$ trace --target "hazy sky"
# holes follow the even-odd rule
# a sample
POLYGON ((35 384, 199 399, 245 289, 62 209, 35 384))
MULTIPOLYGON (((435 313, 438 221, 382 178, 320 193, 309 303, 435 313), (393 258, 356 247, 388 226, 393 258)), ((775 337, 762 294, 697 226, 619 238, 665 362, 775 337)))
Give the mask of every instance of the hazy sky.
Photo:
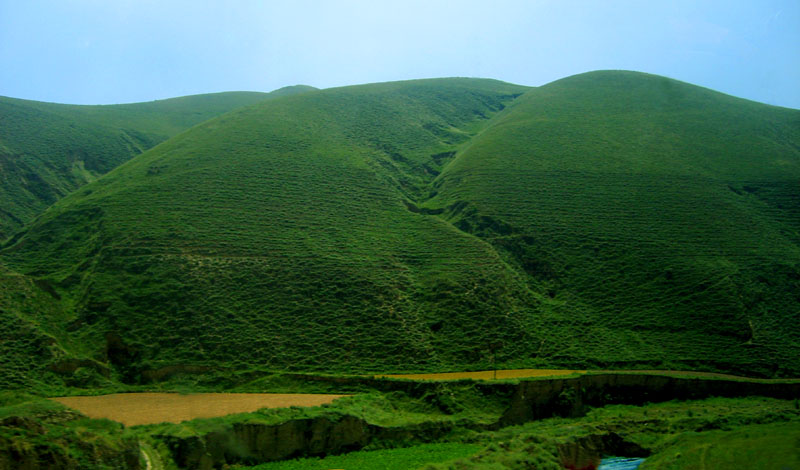
POLYGON ((234 90, 265 91, 300 83, 321 88, 371 82, 447 76, 489 77, 526 85, 539 85, 570 75, 598 69, 630 69, 663 75, 766 103, 800 108, 800 0, 706 1, 609 0, 493 1, 338 1, 68 0, 0 0, 0 95, 65 103, 111 103, 145 101, 190 94, 234 90))

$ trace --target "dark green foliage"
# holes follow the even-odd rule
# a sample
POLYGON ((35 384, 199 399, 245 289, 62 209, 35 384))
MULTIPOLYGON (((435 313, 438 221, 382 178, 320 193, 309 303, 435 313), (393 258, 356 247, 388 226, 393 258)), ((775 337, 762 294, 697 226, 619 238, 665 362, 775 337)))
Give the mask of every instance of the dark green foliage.
POLYGON ((0 380, 3 389, 18 389, 41 390, 61 382, 57 375, 49 368, 71 358, 67 350, 79 349, 76 344, 71 343, 66 333, 67 320, 59 301, 58 296, 49 284, 43 282, 37 283, 30 278, 9 271, 0 266, 0 355, 2 362, 0 369, 0 380))
POLYGON ((90 470, 101 469, 139 468, 139 448, 137 440, 123 435, 121 424, 106 420, 89 419, 54 402, 40 399, 16 403, 8 397, 0 397, 0 468, 54 468, 90 470))
MULTIPOLYGON (((127 467, 121 463, 121 458, 137 456, 137 442, 169 467, 171 458, 165 442, 198 442, 232 434, 235 428, 267 433, 270 426, 316 419, 338 421, 348 416, 382 428, 418 430, 419 434, 392 433, 385 439, 372 439, 366 450, 407 447, 393 452, 357 452, 320 463, 339 462, 362 468, 374 465, 407 462, 407 469, 438 459, 425 460, 428 450, 462 449, 463 453, 448 458, 477 454, 472 457, 431 468, 495 468, 500 469, 545 468, 563 468, 564 457, 580 455, 574 448, 584 448, 584 454, 615 452, 633 456, 653 454, 653 461, 669 460, 681 451, 688 457, 701 455, 695 452, 710 443, 724 448, 728 439, 737 443, 735 451, 752 452, 760 445, 783 445, 787 436, 796 436, 800 414, 791 401, 757 397, 731 399, 721 398, 693 401, 674 401, 643 406, 617 405, 590 410, 586 416, 574 419, 554 418, 498 429, 494 424, 509 406, 509 398, 500 393, 485 394, 486 389, 469 381, 443 385, 422 396, 415 397, 399 391, 381 393, 372 391, 343 398, 329 405, 310 408, 269 409, 211 419, 199 419, 176 424, 157 424, 126 428, 107 420, 87 419, 57 403, 21 393, 0 392, 0 458, 16 455, 26 455, 41 462, 52 457, 77 461, 76 468, 127 467), (440 405, 447 395, 462 410, 452 415, 440 405), (421 432, 438 428, 449 430, 445 433, 421 432), (438 445, 421 445, 433 441, 438 445), (757 439, 747 442, 748 435, 757 439)), ((316 465, 320 461, 312 459, 278 464, 294 468, 303 463, 316 465)))
POLYGON ((270 93, 233 92, 192 96, 143 103, 101 106, 84 106, 47 103, 0 97, 0 240, 4 240, 61 197, 159 143, 201 122, 231 110, 270 98, 308 91, 312 87, 289 87, 270 93))
POLYGON ((799 456, 795 444, 800 427, 800 414, 791 408, 791 401, 757 398, 741 399, 719 399, 651 404, 643 407, 627 406, 609 406, 591 411, 587 416, 576 419, 553 418, 490 432, 467 434, 460 439, 465 442, 482 444, 487 447, 470 458, 424 468, 444 470, 457 469, 461 470, 490 468, 500 470, 544 469, 581 468, 586 467, 571 460, 577 457, 612 455, 648 457, 641 468, 669 468, 682 469, 697 468, 736 468, 749 465, 753 468, 793 468, 799 456), (699 464, 704 453, 708 453, 705 467, 699 464))
POLYGON ((284 97, 229 113, 170 139, 61 200, 6 245, 1 256, 12 269, 52 285, 69 326, 67 337, 84 354, 111 368, 111 378, 137 384, 179 365, 219 370, 269 369, 352 372, 487 368, 493 357, 504 367, 540 366, 686 368, 775 376, 799 373, 800 212, 796 209, 800 194, 800 112, 740 100, 664 78, 628 72, 604 72, 575 76, 534 90, 491 80, 449 79, 390 83, 325 90, 284 97))
POLYGON ((800 467, 800 422, 795 421, 786 423, 777 423, 745 426, 723 431, 686 432, 676 436, 663 445, 657 454, 647 460, 641 469, 673 469, 736 468, 744 465, 750 468, 769 469, 791 469, 800 467))
MULTIPOLYGON (((682 461, 684 465, 668 468, 694 468, 689 465, 702 455, 703 448, 715 447, 705 468, 736 468, 732 455, 740 455, 739 462, 754 462, 754 468, 774 468, 768 462, 784 462, 792 465, 797 457, 796 440, 800 415, 791 409, 791 401, 757 398, 741 399, 716 399, 656 404, 640 407, 619 405, 593 410, 587 416, 576 419, 548 419, 494 431, 479 432, 462 429, 452 435, 450 441, 470 444, 472 457, 437 465, 424 466, 425 469, 563 469, 571 457, 596 454, 597 458, 612 451, 649 456, 647 467, 658 468, 666 462, 682 461), (710 462, 724 462, 713 467, 710 462)), ((406 468, 417 468, 429 449, 447 449, 451 444, 427 444, 389 451, 362 451, 324 459, 300 459, 261 465, 257 469, 332 468, 380 468, 406 461, 406 468)))
POLYGON ((466 457, 480 450, 480 446, 468 444, 452 443, 442 443, 438 444, 428 444, 407 448, 352 452, 341 456, 331 456, 323 458, 314 458, 300 459, 263 464, 250 468, 254 470, 326 470, 334 468, 355 468, 363 470, 407 470, 417 468, 423 465, 466 457))

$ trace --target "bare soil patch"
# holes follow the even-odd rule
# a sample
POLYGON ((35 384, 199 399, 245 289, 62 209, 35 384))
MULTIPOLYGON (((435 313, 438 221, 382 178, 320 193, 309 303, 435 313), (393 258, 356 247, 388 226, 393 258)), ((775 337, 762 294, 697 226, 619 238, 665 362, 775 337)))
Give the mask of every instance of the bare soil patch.
POLYGON ((126 393, 95 396, 81 396, 52 398, 56 401, 77 410, 91 418, 104 418, 120 422, 128 426, 166 422, 176 423, 192 419, 217 417, 237 413, 251 412, 264 408, 278 408, 295 406, 310 407, 329 403, 345 395, 312 394, 228 393, 205 393, 184 395, 175 393, 126 393))

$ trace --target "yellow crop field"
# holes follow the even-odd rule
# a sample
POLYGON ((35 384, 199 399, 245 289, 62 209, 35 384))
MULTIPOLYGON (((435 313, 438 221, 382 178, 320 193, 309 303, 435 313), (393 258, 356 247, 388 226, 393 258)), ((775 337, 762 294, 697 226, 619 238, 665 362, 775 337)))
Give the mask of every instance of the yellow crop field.
POLYGON ((175 393, 124 393, 95 396, 80 396, 52 398, 56 401, 77 410, 91 418, 105 418, 120 422, 128 426, 166 422, 176 423, 197 418, 208 418, 253 411, 264 408, 278 408, 295 406, 310 407, 329 403, 345 395, 319 394, 226 393, 204 393, 183 395, 175 393))

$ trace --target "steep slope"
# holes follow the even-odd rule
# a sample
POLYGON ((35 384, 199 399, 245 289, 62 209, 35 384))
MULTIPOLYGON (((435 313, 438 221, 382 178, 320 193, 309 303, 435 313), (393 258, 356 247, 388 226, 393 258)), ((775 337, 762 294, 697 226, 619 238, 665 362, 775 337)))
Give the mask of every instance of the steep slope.
POLYGON ((4 389, 22 388, 30 390, 43 390, 62 381, 57 371, 68 377, 67 381, 74 385, 92 385, 108 371, 106 366, 78 353, 80 347, 70 340, 66 327, 68 319, 61 305, 59 296, 48 283, 15 273, 0 265, 0 340, 0 355, 2 362, 0 369, 0 381, 4 389))
POLYGON ((799 370, 800 339, 800 112, 742 100, 666 78, 631 72, 597 72, 570 77, 527 92, 464 149, 434 182, 438 194, 423 207, 446 210, 442 216, 458 227, 491 243, 526 279, 529 287, 558 301, 576 323, 567 330, 554 328, 572 339, 564 347, 566 352, 601 362, 664 360, 688 365, 799 370))
POLYGON ((285 88, 271 93, 235 92, 190 96, 144 103, 101 106, 82 106, 47 103, 0 97, 0 240, 5 239, 59 198, 132 157, 177 134, 196 124, 236 108, 258 102, 271 97, 307 91, 312 87, 299 86, 285 88))
POLYGON ((174 137, 61 200, 7 243, 0 254, 3 262, 57 301, 60 329, 52 333, 64 350, 50 364, 82 364, 84 380, 101 380, 105 365, 122 381, 142 381, 188 366, 246 369, 254 367, 342 372, 487 368, 493 351, 503 366, 661 367, 706 369, 764 375, 800 374, 800 186, 800 112, 745 101, 665 78, 630 72, 598 72, 575 76, 533 90, 492 80, 448 79, 389 83, 332 89, 279 98, 229 113, 174 137))
POLYGON ((340 371, 449 367, 484 362, 488 345, 506 340, 510 353, 539 342, 536 312, 516 276, 487 244, 436 217, 418 212, 414 201, 460 145, 526 88, 489 80, 447 79, 370 85, 327 90, 281 98, 236 111, 193 128, 134 159, 55 204, 4 249, 4 260, 22 273, 51 281, 63 298, 74 340, 111 364, 124 380, 137 381, 163 366, 188 364, 239 368, 253 366, 340 371))

